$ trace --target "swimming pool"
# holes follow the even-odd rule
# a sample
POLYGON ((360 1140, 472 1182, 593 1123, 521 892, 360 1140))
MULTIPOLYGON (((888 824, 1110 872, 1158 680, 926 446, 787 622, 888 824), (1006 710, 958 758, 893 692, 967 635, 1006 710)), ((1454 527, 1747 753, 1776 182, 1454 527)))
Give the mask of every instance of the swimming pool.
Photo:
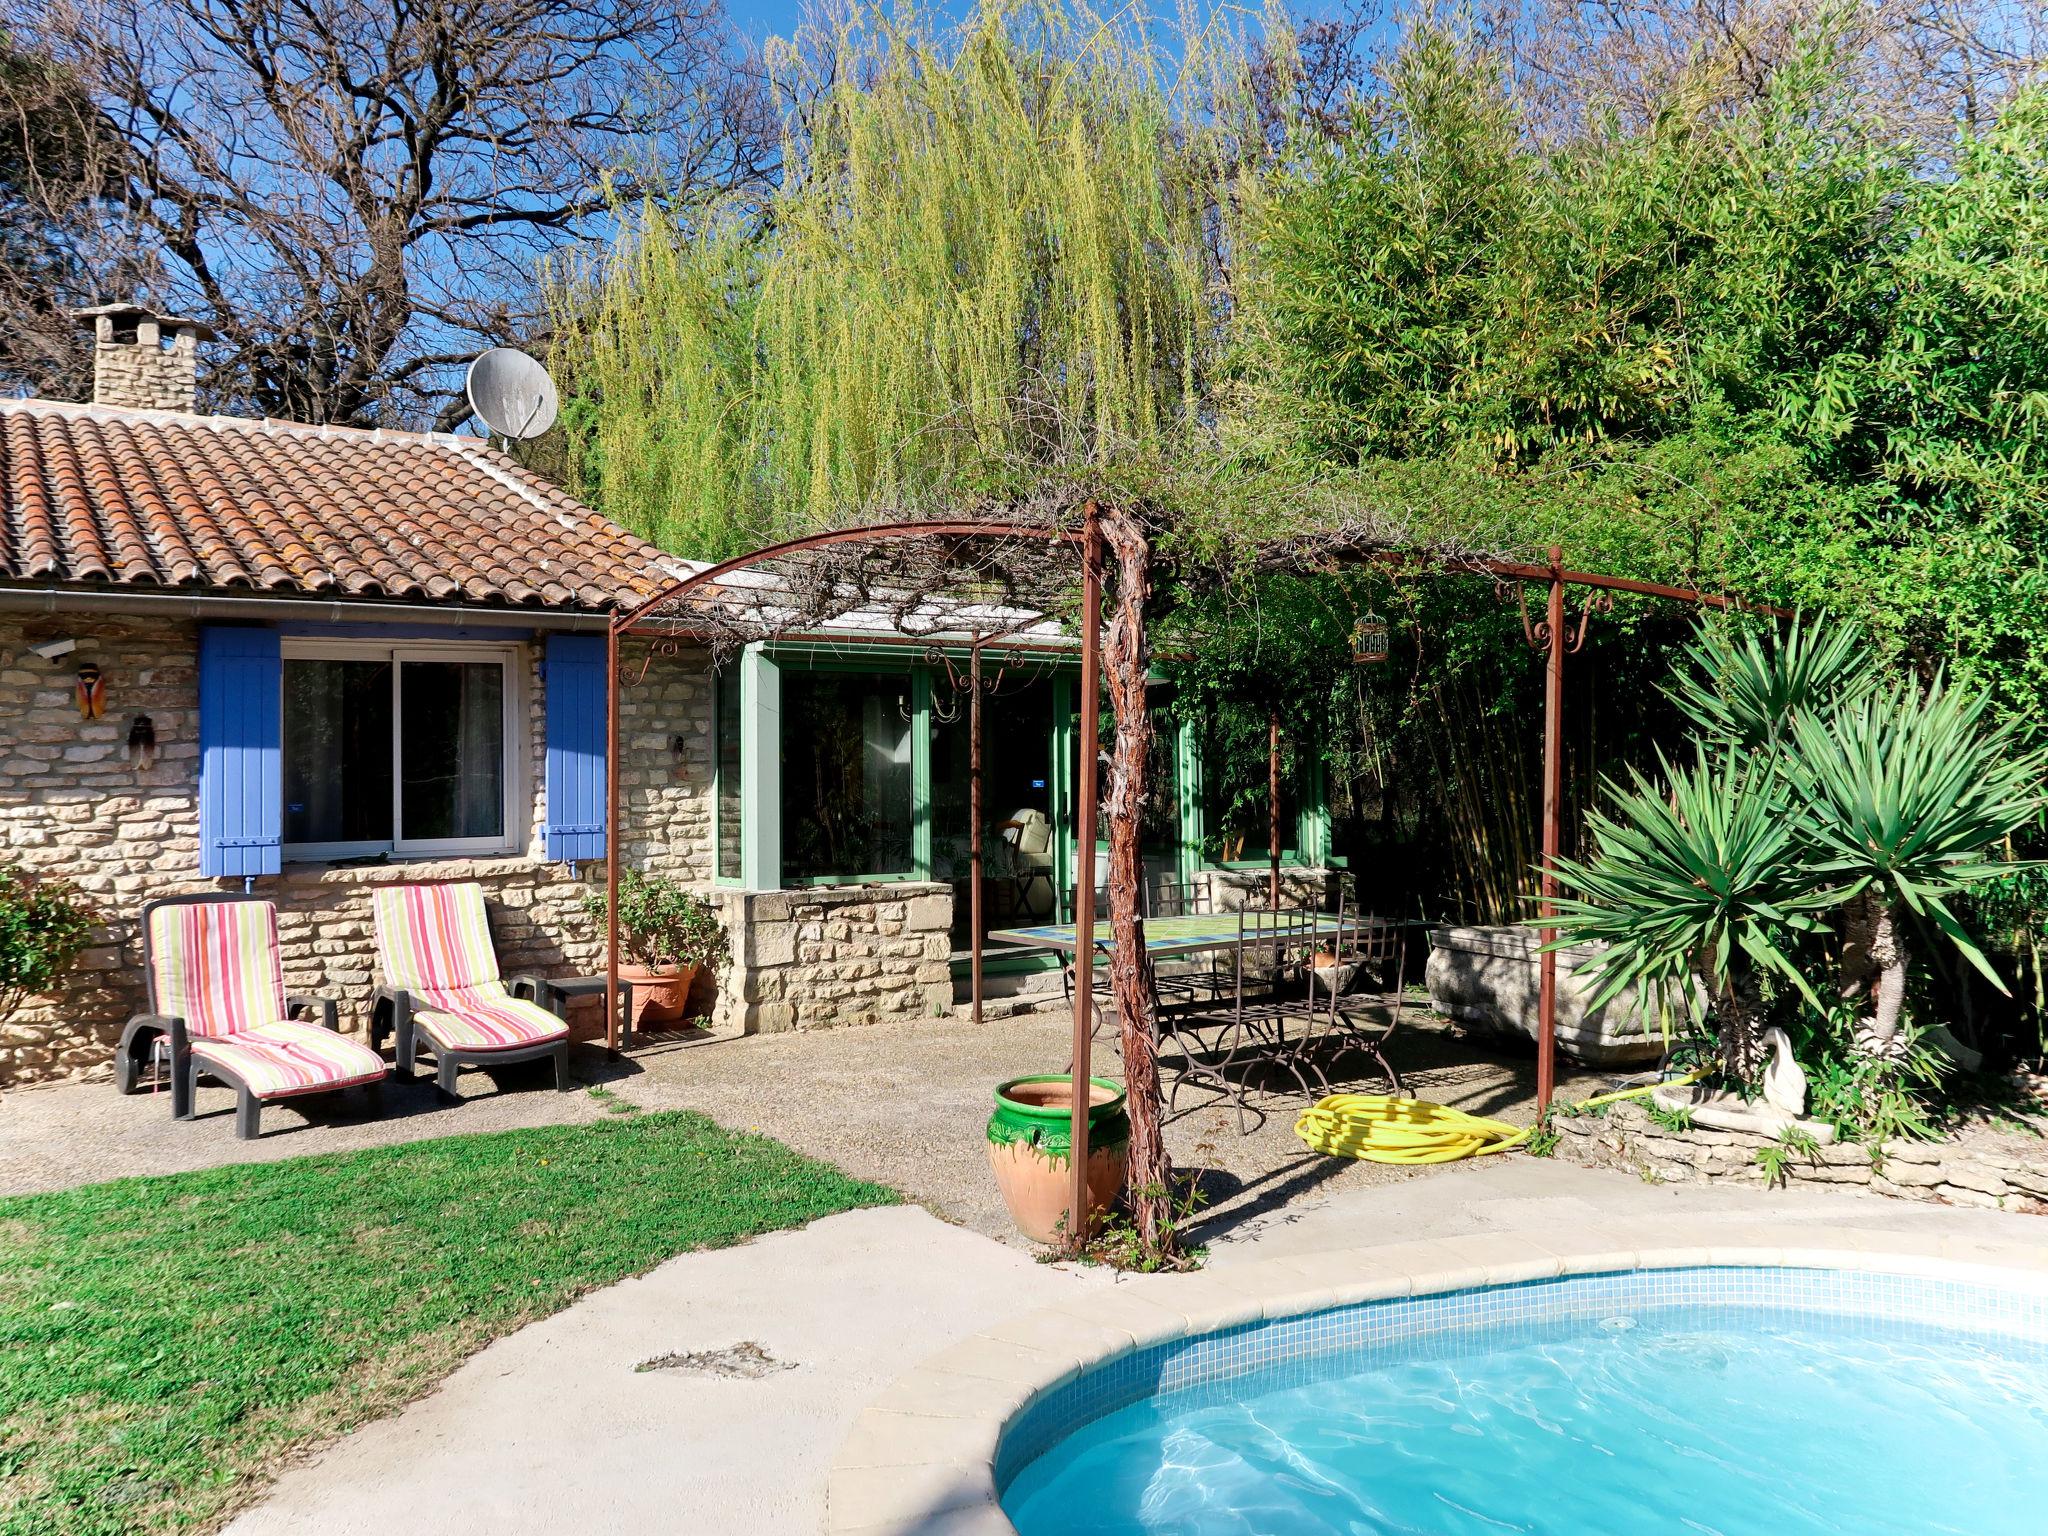
POLYGON ((1094 1532, 1102 1536, 1365 1536, 1485 1536, 1690 1531, 1702 1536, 1869 1536, 1890 1532, 2033 1536, 2048 1529, 2048 1296, 1913 1274, 1794 1268, 1693 1267, 1589 1275, 1341 1307, 1153 1344, 1086 1371, 1036 1398, 1003 1434, 993 1474, 1003 1509, 1023 1536, 1094 1532))

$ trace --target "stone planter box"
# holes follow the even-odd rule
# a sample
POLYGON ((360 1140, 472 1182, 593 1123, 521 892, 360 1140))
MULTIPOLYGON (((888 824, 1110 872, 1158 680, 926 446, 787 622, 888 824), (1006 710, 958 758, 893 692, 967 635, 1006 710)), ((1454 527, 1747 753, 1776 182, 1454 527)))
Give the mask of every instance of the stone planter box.
MULTIPOLYGON (((1435 1011, 1476 1031, 1535 1042, 1538 1032, 1540 939, 1535 929, 1496 927, 1439 927, 1431 930, 1431 950, 1426 969, 1427 984, 1435 1011)), ((1655 1062, 1666 1049, 1665 1031, 1657 1018, 1646 1018, 1633 991, 1626 992, 1596 1011, 1586 1007, 1595 985, 1574 972, 1598 953, 1601 947, 1587 943, 1557 953, 1557 1046, 1572 1059, 1598 1067, 1655 1062)))

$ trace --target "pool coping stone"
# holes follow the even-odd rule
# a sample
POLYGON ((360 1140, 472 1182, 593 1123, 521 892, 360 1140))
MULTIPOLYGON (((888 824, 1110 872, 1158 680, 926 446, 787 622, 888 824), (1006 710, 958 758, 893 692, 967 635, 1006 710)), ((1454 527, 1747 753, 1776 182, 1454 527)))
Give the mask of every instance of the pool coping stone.
POLYGON ((997 1501, 996 1457, 1005 1429, 1038 1398, 1087 1371, 1153 1345, 1250 1323, 1369 1302, 1617 1271, 1736 1266, 1862 1271, 1970 1282, 2048 1293, 2048 1246, 1992 1243, 1973 1238, 1850 1227, 1646 1220, 1620 1232, 1605 1227, 1575 1235, 1549 1231, 1486 1232, 1261 1260, 1183 1275, 1128 1276, 1113 1286, 1020 1316, 949 1347, 899 1378, 854 1423, 827 1476, 827 1536, 1015 1536, 997 1501), (972 1379, 989 1384, 980 1398, 964 1384, 972 1379))

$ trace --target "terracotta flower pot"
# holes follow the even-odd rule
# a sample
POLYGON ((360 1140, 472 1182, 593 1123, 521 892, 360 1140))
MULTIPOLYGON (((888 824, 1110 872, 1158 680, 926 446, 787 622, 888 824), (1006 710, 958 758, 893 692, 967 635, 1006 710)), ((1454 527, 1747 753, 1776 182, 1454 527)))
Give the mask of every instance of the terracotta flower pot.
MULTIPOLYGON (((1018 1231, 1037 1243, 1062 1241, 1073 1227, 1070 1218, 1072 1077, 1066 1074, 1029 1076, 1005 1082, 995 1090, 996 1107, 987 1128, 989 1155, 1000 1193, 1018 1231)), ((1108 1079, 1090 1079, 1088 1199, 1090 1219, 1110 1208, 1125 1183, 1130 1129, 1122 1086, 1108 1079)))
POLYGON ((675 1023, 686 1015, 689 997, 700 970, 697 966, 648 967, 620 964, 619 975, 622 982, 631 983, 630 994, 634 1028, 641 1029, 675 1023))

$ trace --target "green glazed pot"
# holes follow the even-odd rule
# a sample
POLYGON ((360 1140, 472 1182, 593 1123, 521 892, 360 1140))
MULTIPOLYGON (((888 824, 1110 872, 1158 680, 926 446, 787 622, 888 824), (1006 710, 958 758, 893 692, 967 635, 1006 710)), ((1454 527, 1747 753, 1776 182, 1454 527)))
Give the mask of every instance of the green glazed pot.
MULTIPOLYGON (((995 1109, 987 1125, 988 1152, 1000 1191, 1018 1229, 1035 1242, 1056 1243, 1070 1230, 1072 1077, 1067 1074, 1042 1074, 1010 1080, 995 1089, 995 1109)), ((1111 1079, 1090 1079, 1088 1198, 1091 1217, 1109 1208, 1122 1190, 1127 1166, 1130 1129, 1124 1089, 1111 1079)))

